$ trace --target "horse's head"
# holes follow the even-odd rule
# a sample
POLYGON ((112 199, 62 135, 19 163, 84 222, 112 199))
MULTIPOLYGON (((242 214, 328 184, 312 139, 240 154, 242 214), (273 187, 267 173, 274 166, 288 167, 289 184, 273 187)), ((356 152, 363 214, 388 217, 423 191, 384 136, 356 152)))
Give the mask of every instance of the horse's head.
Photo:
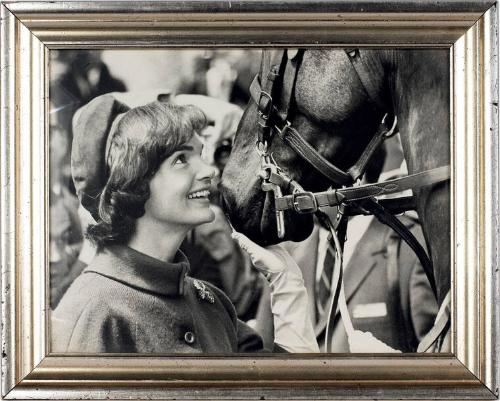
MULTIPOLYGON (((304 52, 302 60, 298 60, 298 71, 288 119, 301 136, 327 159, 341 169, 346 170, 355 162, 372 136, 383 114, 374 108, 347 55, 344 50, 315 50, 304 52)), ((261 188, 261 159, 256 147, 258 109, 255 102, 251 100, 240 123, 234 142, 232 153, 222 178, 221 188, 226 210, 235 228, 261 244, 269 244, 278 242, 274 204, 272 192, 263 192, 261 188)), ((269 151, 278 166, 291 178, 297 181, 306 191, 323 191, 333 184, 317 171, 291 148, 277 135, 273 135, 269 151)), ((286 239, 296 241, 304 240, 311 232, 313 223, 311 215, 299 214, 293 211, 285 211, 286 239)), ((281 98, 272 100, 279 104, 285 100, 281 92, 281 98)))

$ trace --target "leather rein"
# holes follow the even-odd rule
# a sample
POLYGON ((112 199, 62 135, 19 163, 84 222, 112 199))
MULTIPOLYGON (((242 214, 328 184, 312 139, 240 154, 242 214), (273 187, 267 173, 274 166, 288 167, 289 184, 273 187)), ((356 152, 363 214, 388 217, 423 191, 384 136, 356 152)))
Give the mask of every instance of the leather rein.
MULTIPOLYGON (((342 260, 348 216, 357 214, 374 215, 378 220, 392 228, 410 247, 419 259, 436 299, 437 293, 432 264, 424 248, 407 228, 393 215, 416 209, 413 196, 378 200, 376 196, 387 195, 444 182, 450 179, 450 165, 444 166, 379 183, 360 185, 360 181, 372 156, 384 140, 396 133, 397 119, 386 113, 373 137, 355 164, 345 172, 326 159, 307 142, 291 123, 290 111, 298 72, 304 50, 284 50, 271 52, 263 51, 261 70, 252 83, 250 89, 251 95, 258 108, 258 136, 256 147, 261 159, 261 189, 274 195, 278 238, 285 238, 285 229, 284 211, 291 211, 301 214, 316 214, 322 224, 330 229, 332 241, 337 253, 331 286, 329 315, 321 322, 326 329, 326 352, 332 349, 331 329, 336 315, 335 311, 339 308, 346 331, 350 337, 354 330, 347 308, 342 279, 342 260), (305 191, 300 184, 288 176, 276 163, 269 148, 275 134, 316 170, 326 177, 332 185, 328 190, 320 192, 305 191), (326 206, 337 207, 337 216, 334 222, 319 209, 326 206), (266 65, 269 71, 265 75, 266 65)), ((370 78, 370 68, 363 62, 357 49, 345 51, 374 107, 386 110, 370 78)))

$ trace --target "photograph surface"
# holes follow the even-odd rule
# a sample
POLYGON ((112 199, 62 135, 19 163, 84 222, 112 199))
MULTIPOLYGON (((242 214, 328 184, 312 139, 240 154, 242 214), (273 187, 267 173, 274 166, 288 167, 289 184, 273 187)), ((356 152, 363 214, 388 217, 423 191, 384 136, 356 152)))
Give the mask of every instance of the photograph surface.
POLYGON ((373 353, 450 352, 450 112, 450 49, 273 49, 263 50, 50 50, 49 55, 49 234, 50 353, 124 353, 141 354, 282 352, 301 353, 373 353))

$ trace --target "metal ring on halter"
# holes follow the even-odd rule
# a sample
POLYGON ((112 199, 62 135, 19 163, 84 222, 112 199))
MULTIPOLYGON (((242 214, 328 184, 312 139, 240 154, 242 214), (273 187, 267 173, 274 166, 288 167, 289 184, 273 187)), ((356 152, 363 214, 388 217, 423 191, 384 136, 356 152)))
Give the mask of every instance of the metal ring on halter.
POLYGON ((258 139, 256 142, 256 147, 257 151, 261 157, 269 155, 268 154, 268 144, 266 140, 262 141, 258 139))
POLYGON ((336 208, 337 209, 335 219, 336 217, 336 223, 339 223, 342 218, 344 215, 344 209, 340 203, 336 208))
MULTIPOLYGON (((393 136, 393 135, 397 133, 396 129, 397 123, 397 118, 395 115, 394 118, 393 123, 391 127, 384 135, 385 138, 389 138, 393 136)), ((385 121, 389 114, 387 113, 386 113, 382 121, 385 125, 385 121)))

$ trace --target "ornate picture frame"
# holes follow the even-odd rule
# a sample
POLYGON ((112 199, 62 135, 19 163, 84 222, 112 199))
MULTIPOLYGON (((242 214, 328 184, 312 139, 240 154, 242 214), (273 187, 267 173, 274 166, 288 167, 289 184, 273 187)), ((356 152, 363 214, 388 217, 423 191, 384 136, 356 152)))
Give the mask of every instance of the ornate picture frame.
POLYGON ((407 398, 412 399, 498 399, 499 308, 498 261, 499 206, 498 69, 498 3, 491 1, 312 1, 187 1, 1 1, 1 184, 2 352, 2 397, 6 399, 236 399, 298 398, 303 399, 407 398), (85 356, 48 354, 46 293, 48 288, 48 171, 48 52, 54 49, 237 47, 302 47, 448 47, 451 53, 452 121, 452 353, 444 354, 273 355, 199 356, 85 356))

